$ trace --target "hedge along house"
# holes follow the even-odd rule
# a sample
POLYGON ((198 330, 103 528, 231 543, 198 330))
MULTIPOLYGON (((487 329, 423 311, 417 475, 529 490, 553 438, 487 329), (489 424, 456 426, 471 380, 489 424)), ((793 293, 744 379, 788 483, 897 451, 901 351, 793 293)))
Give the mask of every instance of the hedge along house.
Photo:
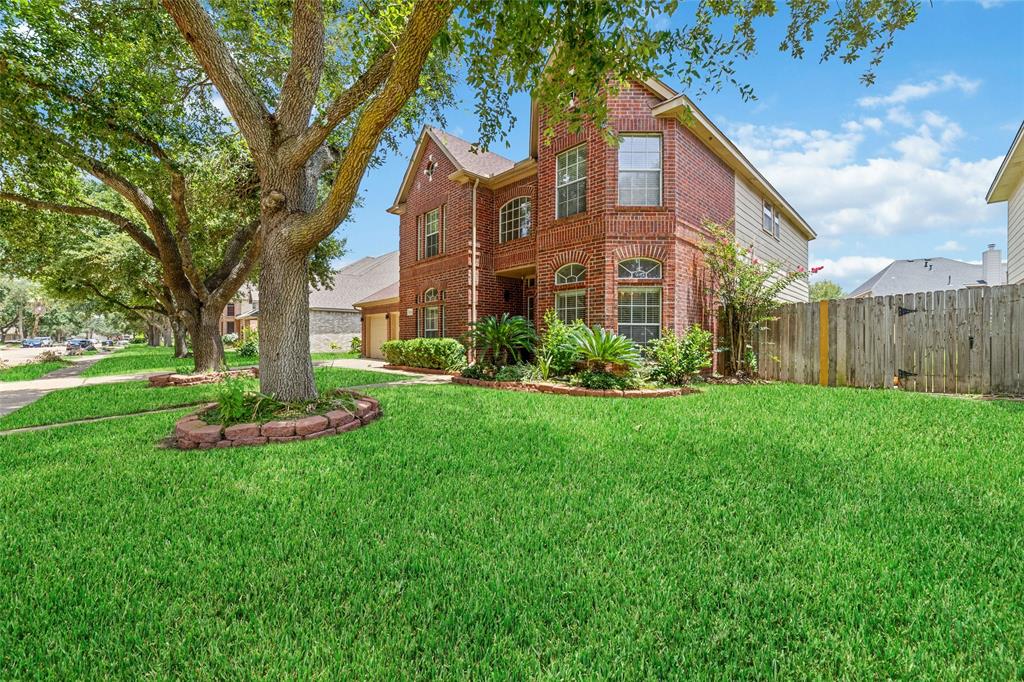
MULTIPOLYGON (((475 152, 470 143, 434 127, 423 130, 390 212, 400 216, 399 337, 459 337, 477 318, 507 312, 540 322, 546 310, 553 308, 561 319, 611 328, 641 343, 659 335, 664 327, 679 331, 694 323, 713 324, 699 247, 704 218, 723 224, 734 219, 737 238, 762 258, 781 260, 788 269, 807 268, 808 242, 816 236, 810 226, 691 101, 658 81, 630 82, 609 103, 610 124, 621 136, 621 145, 610 145, 592 125, 575 134, 560 125, 547 142, 539 141, 546 122, 542 111, 533 106, 529 157, 516 162, 491 152, 475 152)), ((789 301, 807 301, 807 282, 793 284, 783 295, 789 301)))

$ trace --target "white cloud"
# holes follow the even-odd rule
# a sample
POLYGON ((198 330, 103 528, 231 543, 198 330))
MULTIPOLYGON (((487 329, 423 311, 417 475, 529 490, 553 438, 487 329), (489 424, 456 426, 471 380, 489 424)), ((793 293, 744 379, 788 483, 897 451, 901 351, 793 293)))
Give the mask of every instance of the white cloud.
POLYGON ((980 4, 982 8, 987 9, 995 8, 1005 4, 1009 0, 978 0, 978 4, 980 4))
POLYGON ((858 99, 858 104, 863 107, 871 107, 887 105, 900 105, 927 97, 937 93, 958 90, 965 94, 972 94, 980 85, 980 81, 972 80, 951 72, 936 79, 919 83, 907 83, 899 85, 887 95, 869 96, 858 99))
POLYGON ((859 256, 852 255, 841 257, 837 259, 812 259, 810 264, 814 267, 822 267, 821 271, 811 277, 816 280, 826 279, 843 282, 859 282, 865 280, 890 264, 894 259, 890 257, 878 256, 859 256))
POLYGON ((965 247, 955 240, 948 240, 940 245, 935 247, 935 251, 940 252, 960 252, 965 250, 965 247))
POLYGON ((986 205, 984 196, 1002 158, 961 159, 953 154, 956 143, 964 135, 959 125, 938 113, 927 112, 913 118, 914 127, 891 144, 892 153, 866 158, 859 151, 870 129, 847 126, 838 131, 762 127, 746 125, 730 128, 730 137, 823 237, 880 237, 947 229, 960 230, 1005 227, 1005 207, 986 205))

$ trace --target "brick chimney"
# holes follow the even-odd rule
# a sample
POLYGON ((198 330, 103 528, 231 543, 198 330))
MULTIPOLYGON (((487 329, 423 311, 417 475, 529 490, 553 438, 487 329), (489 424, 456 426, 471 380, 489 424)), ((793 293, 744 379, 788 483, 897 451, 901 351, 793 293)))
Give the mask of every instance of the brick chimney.
POLYGON ((997 286, 1006 284, 1007 273, 1001 257, 1001 251, 997 249, 995 244, 989 244, 987 250, 982 253, 982 277, 989 286, 997 286))

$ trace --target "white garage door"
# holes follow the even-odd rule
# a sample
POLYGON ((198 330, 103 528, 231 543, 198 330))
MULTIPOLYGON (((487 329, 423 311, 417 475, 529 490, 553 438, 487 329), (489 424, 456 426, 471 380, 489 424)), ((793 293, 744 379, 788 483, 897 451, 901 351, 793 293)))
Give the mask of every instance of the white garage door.
POLYGON ((381 344, 387 340, 388 336, 387 322, 386 315, 382 313, 367 316, 367 331, 370 338, 367 346, 369 357, 379 359, 384 359, 381 350, 381 344))

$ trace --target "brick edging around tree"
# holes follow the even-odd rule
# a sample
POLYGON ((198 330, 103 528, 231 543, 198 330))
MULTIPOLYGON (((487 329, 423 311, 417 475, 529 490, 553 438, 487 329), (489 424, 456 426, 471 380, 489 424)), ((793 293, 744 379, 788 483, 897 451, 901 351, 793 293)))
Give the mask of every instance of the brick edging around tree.
POLYGON ((382 369, 401 371, 420 374, 445 375, 454 377, 459 375, 457 373, 446 370, 431 368, 414 367, 399 365, 385 364, 382 369))
POLYGON ((532 382, 501 382, 480 380, 457 376, 452 378, 453 383, 463 385, 526 392, 537 392, 564 395, 599 397, 638 398, 654 398, 678 396, 698 392, 693 388, 683 387, 652 389, 620 390, 599 390, 561 384, 555 384, 532 382))
POLYGON ((359 395, 355 401, 355 412, 344 409, 333 410, 323 414, 288 420, 276 420, 261 424, 255 423, 237 424, 225 427, 219 424, 209 424, 201 418, 204 413, 214 407, 214 403, 205 405, 199 410, 178 420, 175 425, 173 445, 180 449, 206 449, 257 445, 308 440, 344 433, 368 424, 381 416, 379 402, 374 398, 359 395))

